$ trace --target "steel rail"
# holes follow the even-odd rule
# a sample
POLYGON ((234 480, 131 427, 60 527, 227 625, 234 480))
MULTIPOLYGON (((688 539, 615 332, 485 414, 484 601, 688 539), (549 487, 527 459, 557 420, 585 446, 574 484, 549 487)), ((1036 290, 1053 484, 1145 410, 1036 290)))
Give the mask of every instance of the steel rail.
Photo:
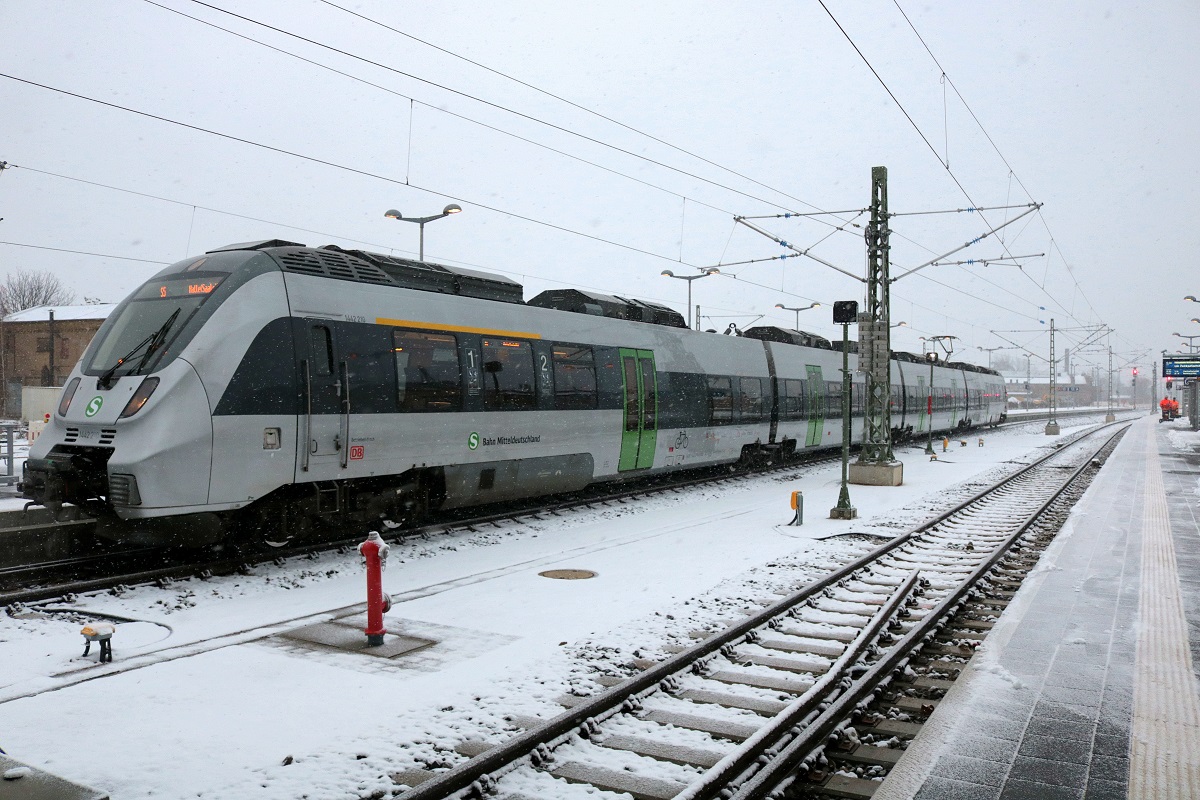
MULTIPOLYGON (((1059 448, 1016 471, 993 485, 978 492, 946 512, 910 531, 900 535, 840 568, 810 583, 778 602, 746 618, 618 685, 565 711, 542 726, 524 732, 476 757, 411 789, 402 796, 407 800, 439 800, 475 786, 477 792, 495 780, 492 773, 507 767, 580 728, 614 715, 632 697, 652 689, 671 676, 689 669, 696 663, 717 653, 724 647, 744 638, 748 633, 850 576, 991 493, 1007 485, 1064 452, 1059 448)), ((1118 423, 1110 423, 1086 434, 1090 435, 1118 423)), ((1076 444, 1086 437, 1081 435, 1069 443, 1076 444)))
MULTIPOLYGON (((794 778, 795 771, 817 750, 824 747, 827 740, 860 705, 867 701, 896 670, 901 669, 914 652, 945 626, 967 597, 1041 517, 1078 479, 1091 466, 1095 457, 1125 432, 1124 428, 1113 434, 1061 484, 989 558, 972 571, 970 576, 933 608, 878 661, 873 664, 854 685, 832 702, 817 719, 807 726, 772 759, 737 788, 729 800, 763 800, 780 788, 783 782, 794 778)), ((705 799, 717 794, 704 794, 705 799)))
MULTIPOLYGON (((15 603, 31 603, 60 597, 65 594, 93 591, 124 583, 139 583, 163 578, 184 579, 198 575, 206 577, 210 574, 228 574, 268 561, 309 555, 358 545, 360 536, 317 542, 257 552, 240 551, 237 556, 216 559, 200 564, 193 563, 168 566, 126 574, 0 592, 0 608, 15 603)), ((607 502, 616 502, 662 491, 671 491, 744 477, 748 472, 691 477, 654 486, 641 486, 582 499, 577 498, 515 510, 511 509, 458 520, 441 521, 403 530, 404 537, 446 533, 485 524, 519 519, 607 502)), ((836 460, 840 454, 817 451, 800 462, 776 463, 769 468, 757 468, 753 474, 763 474, 836 460)), ((140 550, 117 550, 93 556, 81 556, 76 566, 137 554, 140 550)), ((36 565, 15 565, 10 571, 50 568, 60 564, 60 560, 36 565)), ((1006 426, 1032 422, 1043 417, 1037 414, 1001 423, 1006 426)), ((61 525, 87 527, 89 520, 70 520, 61 525)), ((28 529, 45 527, 47 523, 37 523, 28 529)), ((1082 409, 1078 414, 1099 413, 1082 409)), ((5 530, 17 532, 24 529, 15 527, 5 530)), ((0 541, 5 532, 0 530, 0 541)))
POLYGON ((764 751, 778 744, 792 728, 820 710, 864 656, 870 646, 874 645, 885 624, 889 623, 917 587, 921 575, 917 570, 899 585, 886 602, 817 683, 776 715, 757 733, 744 741, 731 753, 705 772, 698 782, 691 785, 673 800, 697 800, 714 796, 735 777, 748 770, 764 751))

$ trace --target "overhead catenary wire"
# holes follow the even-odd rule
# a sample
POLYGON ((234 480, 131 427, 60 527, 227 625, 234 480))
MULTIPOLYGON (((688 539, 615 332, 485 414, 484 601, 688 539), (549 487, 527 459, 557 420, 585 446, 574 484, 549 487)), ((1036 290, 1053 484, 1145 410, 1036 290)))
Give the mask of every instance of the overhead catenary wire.
MULTIPOLYGON (((141 0, 145 3, 275 52, 405 100, 409 101, 410 108, 406 157, 405 184, 409 183, 411 175, 411 148, 415 107, 419 105, 432 111, 449 116, 575 161, 679 198, 689 199, 683 194, 646 180, 515 133, 456 112, 420 101, 404 93, 262 41, 203 19, 163 5, 155 0, 141 0)), ((691 197, 693 202, 721 213, 728 214, 732 212, 691 197)))
POLYGON ((658 259, 679 263, 676 258, 546 221, 470 199, 442 192, 392 177, 259 142, 243 137, 221 132, 59 88, 0 72, 0 77, 136 115, 258 148, 278 154, 303 160, 335 169, 394 184, 408 186, 438 197, 469 203, 474 207, 490 211, 537 225, 658 259))
POLYGON ((378 243, 339 234, 308 228, 285 222, 258 217, 205 205, 126 188, 91 180, 40 169, 21 164, 14 164, 10 167, 33 173, 153 200, 254 222, 283 227, 293 230, 316 235, 330 237, 384 249, 395 249, 392 245, 378 243))
MULTIPOLYGON (((942 75, 942 79, 954 92, 978 128, 1007 169, 1010 180, 1015 180, 1028 197, 1032 200, 1032 194, 1021 179, 982 122, 948 74, 910 18, 900 5, 899 0, 892 0, 895 6, 942 75)), ((1085 302, 1097 320, 1100 316, 1083 291, 1069 263, 1064 256, 1063 263, 1076 288, 1083 296, 1085 302)), ((1053 241, 1054 236, 1044 214, 1039 210, 1038 215, 1053 241)))
MULTIPOLYGON (((1 162, 9 168, 70 181, 189 208, 193 208, 255 222, 285 227, 289 229, 366 245, 389 251, 396 250, 394 246, 357 239, 346 235, 306 228, 290 223, 250 216, 236 212, 116 186, 13 163, 1 162)), ((448 263, 479 269, 487 269, 518 278, 553 282, 557 285, 595 291, 607 291, 606 287, 567 281, 559 275, 550 276, 504 269, 460 260, 450 259, 448 263)), ((0 241, 3 245, 64 252, 80 255, 127 260, 166 265, 174 262, 50 247, 16 242, 0 241)), ((780 260, 798 256, 798 254, 786 254, 765 259, 758 259, 721 265, 730 266, 768 260, 780 260)), ((750 281, 744 282, 800 299, 811 300, 811 298, 781 289, 776 290, 750 281)))
MULTIPOLYGON (((951 179, 963 194, 970 201, 972 206, 978 207, 978 204, 971 198, 970 194, 962 183, 950 168, 948 162, 939 155, 936 149, 925 134, 918 125, 881 75, 871 63, 861 49, 826 5, 823 0, 818 0, 818 2, 860 58, 894 102, 925 144, 943 166, 951 179)), ((946 79, 958 95, 958 91, 947 74, 946 79)), ((1078 288, 1078 283, 1068 265, 1068 272, 1078 288)), ((934 57, 934 62, 944 75, 945 71, 934 57)), ((1088 304, 1094 314, 1099 318, 1099 314, 1094 309, 1089 302, 1088 304)), ((909 23, 910 27, 916 32, 915 28, 905 14, 905 18, 909 23)), ((1005 166, 1011 170, 1011 165, 1001 156, 1002 160, 1004 160, 1005 166)), ((994 148, 996 147, 994 142, 989 135, 988 138, 994 148)), ((1068 312, 1071 318, 1081 322, 1074 315, 1068 312)), ((925 45, 927 52, 933 57, 932 53, 929 49, 927 45, 925 45)), ((1007 250, 1007 244, 1002 242, 1002 244, 1007 250)), ((1045 225, 1044 215, 1040 215, 1043 219, 1045 225)), ((923 39, 921 39, 923 45, 925 44, 923 39)), ((978 125, 978 118, 976 117, 976 121, 978 125)), ((1026 191, 1027 196, 1029 196, 1027 189, 1026 191)), ((900 9, 902 14, 904 9, 900 9)), ((975 115, 971 111, 973 118, 975 115)), ((1021 184, 1023 189, 1026 188, 1021 184)), ((899 9, 898 2, 896 4, 899 9)))
POLYGON ((750 176, 633 126, 499 70, 386 24, 364 14, 349 9, 327 0, 319 0, 319 2, 455 58, 603 120, 695 159, 808 207, 818 209, 816 213, 825 214, 854 213, 821 211, 818 206, 758 180, 750 176))
MULTIPOLYGON (((344 49, 339 48, 201 0, 188 0, 195 4, 314 46, 424 84, 570 136, 702 182, 723 190, 778 208, 787 208, 783 204, 760 197, 720 182, 615 145, 564 126, 556 124, 481 97, 391 66, 344 49)), ((149 4, 205 24, 213 24, 161 5, 153 0, 142 0, 149 4)), ((260 42, 264 46, 282 53, 288 52, 260 42)), ((253 38, 234 33, 241 38, 256 42, 253 38)), ((816 208, 805 201, 797 200, 803 204, 816 208)), ((220 30, 232 32, 214 25, 220 30)), ((314 64, 311 60, 301 59, 314 64)))
POLYGON ((6 241, 0 241, 0 245, 5 245, 74 254, 139 262, 145 263, 166 265, 173 262, 151 259, 147 259, 111 254, 52 247, 25 243, 6 241))
MULTIPOLYGON (((681 262, 682 260, 682 249, 678 257, 672 254, 671 260, 674 262, 678 261, 681 262)), ((417 189, 423 191, 433 191, 420 186, 416 186, 417 189)), ((1033 278, 1029 275, 1023 272, 1027 280, 1033 281, 1033 278)), ((666 258, 663 255, 655 253, 650 254, 660 258, 666 258)), ((410 105, 415 105, 416 101, 409 97, 410 101, 410 105)), ((681 197, 686 204, 687 197, 683 195, 676 195, 681 197)), ((407 183, 409 176, 406 170, 405 182, 407 183)), ((509 213, 502 210, 493 209, 491 210, 496 210, 500 213, 509 213)), ((763 260, 775 260, 775 258, 780 258, 782 261, 782 257, 771 257, 773 258, 763 260)), ((428 106, 436 110, 440 110, 432 106, 428 106)), ((521 217, 521 215, 512 215, 516 217, 521 217)), ((300 230, 309 230, 302 228, 297 228, 300 230)), ((969 296, 974 296, 969 293, 965 293, 969 296)), ((603 239, 599 239, 599 241, 608 241, 603 239)), ((646 251, 638 250, 638 252, 648 252, 646 251)), ((1062 256, 1061 251, 1059 254, 1061 258, 1062 256)), ((607 242, 610 244, 615 244, 611 242, 607 242)), ((450 195, 442 195, 447 197, 450 195)), ((222 212, 218 211, 218 213, 226 213, 222 212)), ((814 214, 811 216, 815 216, 818 214, 814 214)), ((619 242, 617 246, 621 246, 619 242)), ((570 232, 575 233, 575 230, 570 232)), ((589 237, 590 238, 598 238, 596 237, 589 237)), ((411 116, 410 118, 410 125, 411 123, 411 116)), ((663 191, 669 191, 668 189, 663 191)), ((535 219, 530 221, 536 221, 535 219)), ((1063 259, 1065 264, 1065 257, 1064 259, 1063 259)), ((291 227, 296 227, 294 226, 288 226, 291 227)), ((660 186, 656 188, 661 188, 660 186)), ((550 227, 555 227, 554 225, 550 227)), ((638 248, 633 248, 636 250, 638 248)))

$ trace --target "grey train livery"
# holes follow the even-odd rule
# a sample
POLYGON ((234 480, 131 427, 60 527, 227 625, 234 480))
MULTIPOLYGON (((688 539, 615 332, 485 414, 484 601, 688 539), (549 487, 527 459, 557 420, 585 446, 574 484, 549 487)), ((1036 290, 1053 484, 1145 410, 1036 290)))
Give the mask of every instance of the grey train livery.
MULTIPOLYGON (((573 290, 552 290, 524 302, 520 285, 500 276, 329 246, 316 248, 275 240, 224 247, 167 267, 124 300, 103 325, 68 379, 55 415, 30 450, 21 486, 25 498, 52 507, 75 503, 98 517, 103 535, 127 540, 203 544, 247 535, 277 545, 331 524, 377 524, 381 517, 404 524, 438 510, 569 492, 594 484, 747 460, 785 458, 801 451, 841 445, 841 351, 812 334, 771 327, 753 328, 738 336, 691 331, 678 313, 657 304, 573 290)), ((1007 407, 1003 382, 997 372, 963 363, 933 366, 899 352, 892 360, 892 424, 899 435, 998 423, 1007 407)), ((854 372, 852 402, 853 439, 862 439, 862 375, 854 372)))

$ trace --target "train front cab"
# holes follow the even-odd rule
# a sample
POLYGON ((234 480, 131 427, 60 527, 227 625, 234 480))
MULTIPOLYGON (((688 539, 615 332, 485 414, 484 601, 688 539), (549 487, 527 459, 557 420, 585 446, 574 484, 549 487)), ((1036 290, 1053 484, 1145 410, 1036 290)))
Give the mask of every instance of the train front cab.
MULTIPOLYGON (((166 268, 123 301, 104 323, 71 374, 50 425, 31 447, 20 488, 28 500, 54 508, 68 502, 97 514, 103 524, 118 518, 131 523, 152 518, 204 512, 208 502, 213 436, 209 390, 193 358, 187 357, 206 336, 207 323, 224 308, 225 301, 251 276, 242 268, 245 255, 192 258, 166 268)), ((131 538, 136 538, 136 526, 124 525, 131 538)), ((211 524, 213 519, 190 518, 191 522, 211 524)))

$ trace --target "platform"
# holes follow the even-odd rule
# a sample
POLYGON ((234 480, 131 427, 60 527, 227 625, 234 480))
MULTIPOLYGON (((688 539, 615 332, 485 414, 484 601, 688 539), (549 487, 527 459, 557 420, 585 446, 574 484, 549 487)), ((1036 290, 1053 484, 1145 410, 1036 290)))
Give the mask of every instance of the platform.
POLYGON ((1200 434, 1147 417, 1134 423, 974 658, 874 799, 917 798, 921 800, 956 800, 1200 798, 1200 701, 1197 678, 1200 665, 1200 434))

